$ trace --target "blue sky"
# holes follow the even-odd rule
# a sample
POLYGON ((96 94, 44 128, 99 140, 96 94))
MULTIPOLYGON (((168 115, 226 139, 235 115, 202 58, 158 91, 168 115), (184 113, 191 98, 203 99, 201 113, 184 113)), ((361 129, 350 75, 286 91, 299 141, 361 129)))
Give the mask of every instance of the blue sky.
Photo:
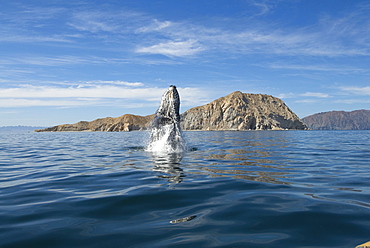
POLYGON ((49 126, 107 117, 117 117, 127 113, 145 115, 154 113, 166 88, 173 83, 178 87, 181 100, 181 112, 206 103, 235 91, 268 94, 282 99, 300 118, 319 112, 338 110, 370 109, 370 1, 330 0, 319 1, 311 0, 178 0, 128 0, 86 1, 40 0, 0 0, 0 126, 17 125, 49 126))

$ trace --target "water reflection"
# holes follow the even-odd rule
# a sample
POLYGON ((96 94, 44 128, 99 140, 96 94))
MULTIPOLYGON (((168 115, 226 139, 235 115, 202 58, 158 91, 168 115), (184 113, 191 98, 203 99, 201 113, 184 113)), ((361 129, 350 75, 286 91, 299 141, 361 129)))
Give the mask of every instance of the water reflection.
POLYGON ((283 178, 288 178, 286 172, 282 172, 260 171, 254 171, 240 168, 238 169, 218 169, 203 167, 203 170, 211 173, 210 175, 214 177, 216 176, 223 177, 232 177, 236 179, 246 179, 244 180, 263 182, 278 184, 282 184, 289 185, 289 183, 280 180, 283 178))
POLYGON ((168 181, 174 183, 178 183, 182 182, 184 175, 183 171, 180 167, 180 163, 183 157, 183 153, 167 153, 153 152, 152 155, 152 160, 154 164, 154 165, 152 169, 154 171, 160 172, 165 174, 162 175, 158 177, 163 178, 164 178, 168 181))
MULTIPOLYGON (((189 155, 199 164, 198 169, 202 170, 202 174, 214 177, 230 177, 240 179, 277 184, 289 184, 288 179, 293 170, 289 165, 289 155, 283 152, 289 144, 284 137, 284 133, 278 133, 266 132, 262 133, 254 132, 238 132, 238 136, 233 132, 214 132, 212 133, 203 133, 196 136, 202 136, 204 140, 195 140, 200 143, 199 147, 209 147, 209 149, 200 149, 189 155)), ((186 134, 191 135, 191 133, 186 134)))

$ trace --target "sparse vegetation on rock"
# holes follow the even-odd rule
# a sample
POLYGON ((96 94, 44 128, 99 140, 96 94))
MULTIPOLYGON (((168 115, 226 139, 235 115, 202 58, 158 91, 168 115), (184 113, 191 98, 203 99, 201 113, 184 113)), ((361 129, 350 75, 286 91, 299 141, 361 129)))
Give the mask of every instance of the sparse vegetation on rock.
POLYGON ((47 128, 43 129, 35 130, 37 132, 45 132, 74 131, 100 131, 105 132, 103 131, 110 132, 128 131, 141 130, 146 130, 150 124, 154 117, 154 115, 142 116, 127 114, 116 118, 108 117, 99 119, 89 122, 85 121, 81 121, 77 123, 73 124, 65 124, 47 128))
POLYGON ((295 113, 289 109, 281 99, 269 95, 259 94, 250 94, 237 91, 213 101, 208 104, 190 109, 183 113, 181 119, 181 123, 183 130, 268 130, 297 129, 302 130, 307 128, 305 124, 299 119, 295 113))

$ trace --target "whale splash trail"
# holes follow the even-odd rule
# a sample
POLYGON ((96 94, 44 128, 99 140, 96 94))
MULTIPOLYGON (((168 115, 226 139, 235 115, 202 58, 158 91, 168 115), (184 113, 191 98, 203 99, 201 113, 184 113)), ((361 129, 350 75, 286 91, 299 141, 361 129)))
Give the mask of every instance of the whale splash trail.
POLYGON ((156 111, 154 119, 151 125, 151 130, 150 141, 147 150, 152 152, 161 153, 183 153, 186 149, 186 145, 182 133, 180 125, 180 116, 179 112, 180 104, 180 98, 175 85, 171 85, 167 91, 163 94, 160 105, 157 111, 156 111))

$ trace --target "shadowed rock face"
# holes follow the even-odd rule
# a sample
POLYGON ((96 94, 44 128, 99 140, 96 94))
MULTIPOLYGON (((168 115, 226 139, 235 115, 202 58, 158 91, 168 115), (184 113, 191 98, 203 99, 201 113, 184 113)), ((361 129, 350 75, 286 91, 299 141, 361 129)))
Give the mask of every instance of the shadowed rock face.
POLYGON ((79 122, 75 124, 66 124, 35 131, 122 131, 145 130, 154 125, 164 125, 168 123, 179 122, 181 117, 181 126, 182 130, 273 130, 290 129, 303 130, 308 128, 285 104, 281 99, 269 95, 244 93, 237 91, 213 101, 208 104, 190 109, 186 111, 179 117, 180 98, 175 86, 170 86, 176 90, 169 90, 163 95, 161 103, 155 115, 142 116, 130 115, 124 115, 120 117, 114 118, 109 117, 88 122, 79 122), (169 99, 179 99, 174 101, 169 99), (152 122, 155 116, 156 120, 152 122), (176 111, 169 111, 173 109, 176 111))

